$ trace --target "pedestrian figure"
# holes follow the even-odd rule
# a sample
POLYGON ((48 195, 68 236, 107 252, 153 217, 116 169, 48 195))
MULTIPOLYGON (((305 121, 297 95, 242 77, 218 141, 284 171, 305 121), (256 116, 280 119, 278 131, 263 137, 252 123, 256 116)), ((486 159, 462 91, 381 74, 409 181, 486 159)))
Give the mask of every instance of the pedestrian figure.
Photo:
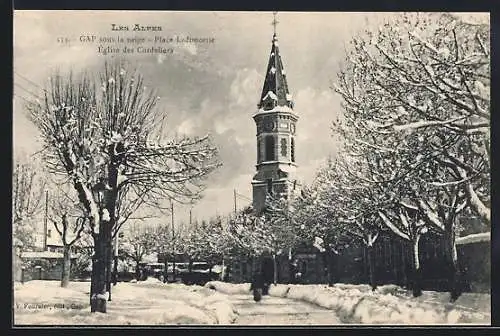
POLYGON ((254 292, 253 293, 254 301, 259 302, 262 298, 263 290, 265 286, 264 279, 263 275, 259 272, 255 276, 251 284, 250 290, 254 292))

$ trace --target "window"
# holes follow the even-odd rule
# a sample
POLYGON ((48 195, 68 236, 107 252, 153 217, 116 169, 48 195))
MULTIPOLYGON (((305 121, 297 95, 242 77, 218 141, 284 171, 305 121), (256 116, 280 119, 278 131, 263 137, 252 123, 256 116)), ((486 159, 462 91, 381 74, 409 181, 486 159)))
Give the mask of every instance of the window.
POLYGON ((267 179, 267 192, 268 194, 272 194, 273 190, 272 179, 267 179))
POLYGON ((291 138, 291 161, 294 162, 295 162, 295 145, 294 138, 291 138))
POLYGON ((274 161, 275 159, 275 141, 273 136, 266 136, 265 145, 265 151, 266 149, 265 156, 265 160, 268 161, 274 161))
POLYGON ((48 229, 47 232, 47 237, 51 237, 51 229, 48 229))
POLYGON ((286 157, 287 157, 287 140, 286 138, 282 138, 281 141, 281 156, 286 157))

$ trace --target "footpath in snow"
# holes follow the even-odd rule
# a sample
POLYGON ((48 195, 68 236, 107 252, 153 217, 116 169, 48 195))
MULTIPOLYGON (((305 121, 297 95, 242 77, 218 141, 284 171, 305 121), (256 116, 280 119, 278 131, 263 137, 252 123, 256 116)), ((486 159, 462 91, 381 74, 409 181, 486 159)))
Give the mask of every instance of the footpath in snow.
POLYGON ((112 301, 107 303, 107 314, 90 312, 89 298, 90 282, 71 282, 67 288, 60 288, 60 281, 45 281, 35 280, 23 284, 15 283, 14 288, 14 325, 164 325, 187 324, 193 325, 231 324, 236 316, 232 305, 228 300, 227 296, 200 286, 187 286, 180 284, 164 284, 155 279, 148 279, 147 281, 134 283, 119 283, 112 288, 112 301))
MULTIPOLYGON (((481 294, 465 293, 454 303, 449 303, 449 293, 442 293, 425 291, 421 297, 413 298, 410 293, 398 286, 392 285, 381 286, 373 293, 368 285, 336 284, 332 287, 321 285, 272 285, 269 292, 270 297, 293 299, 313 304, 331 310, 338 319, 340 323, 357 324, 423 325, 427 324, 438 325, 476 324, 491 325, 491 303, 489 294, 481 294)), ((250 284, 234 284, 212 281, 204 286, 235 297, 249 293, 250 284)), ((236 302, 236 310, 238 306, 236 302)))
POLYGON ((264 296, 260 302, 255 302, 251 293, 245 294, 236 294, 228 295, 237 313, 237 317, 233 324, 242 325, 337 325, 342 323, 333 311, 313 304, 302 301, 285 298, 269 296, 264 296))

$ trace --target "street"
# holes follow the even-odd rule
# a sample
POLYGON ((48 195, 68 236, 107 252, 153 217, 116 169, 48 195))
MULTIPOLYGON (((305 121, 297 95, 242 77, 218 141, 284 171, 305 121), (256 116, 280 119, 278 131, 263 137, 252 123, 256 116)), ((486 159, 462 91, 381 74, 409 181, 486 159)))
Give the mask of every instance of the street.
POLYGON ((250 294, 239 294, 227 295, 237 311, 238 317, 233 323, 237 325, 331 325, 342 324, 333 311, 311 304, 292 299, 264 296, 260 302, 255 302, 252 295, 250 294))

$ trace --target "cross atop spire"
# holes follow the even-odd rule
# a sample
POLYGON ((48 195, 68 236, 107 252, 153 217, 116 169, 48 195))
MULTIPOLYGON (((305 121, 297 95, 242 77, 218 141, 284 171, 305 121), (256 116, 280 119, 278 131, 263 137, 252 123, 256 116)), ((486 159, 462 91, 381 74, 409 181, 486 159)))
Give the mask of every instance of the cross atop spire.
POLYGON ((276 27, 279 22, 276 18, 277 12, 273 12, 273 20, 271 24, 272 24, 274 28, 274 32, 273 37, 276 37, 276 27))

